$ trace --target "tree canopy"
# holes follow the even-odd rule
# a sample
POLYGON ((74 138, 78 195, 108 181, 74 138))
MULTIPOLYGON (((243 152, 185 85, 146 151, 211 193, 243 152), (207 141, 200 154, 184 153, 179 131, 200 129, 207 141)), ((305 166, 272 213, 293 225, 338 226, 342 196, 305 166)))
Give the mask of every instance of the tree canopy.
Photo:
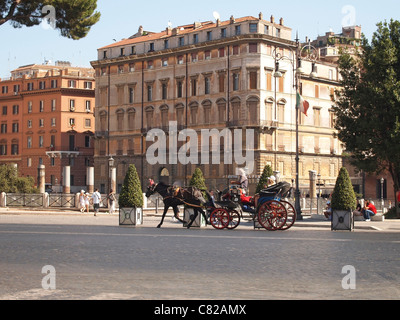
POLYGON ((18 173, 16 168, 10 165, 0 165, 0 192, 11 193, 36 193, 39 191, 35 188, 34 184, 35 184, 33 177, 18 177, 18 173))
POLYGON ((335 103, 333 107, 336 118, 335 127, 338 131, 338 137, 344 144, 350 158, 351 163, 360 169, 370 173, 377 173, 387 170, 393 178, 395 191, 399 190, 400 182, 400 22, 392 20, 389 22, 377 23, 377 30, 373 35, 371 43, 364 37, 359 51, 355 56, 346 52, 342 53, 339 62, 342 89, 336 90, 333 99, 335 103))
POLYGON ((20 0, 4 0, 0 2, 0 26, 9 21, 15 28, 20 28, 24 26, 30 27, 38 25, 44 20, 52 19, 51 14, 55 15, 54 23, 54 27, 59 30, 62 36, 72 39, 77 40, 86 36, 93 25, 99 21, 100 17, 100 13, 96 11, 97 5, 97 0, 48 0, 42 1, 32 0, 28 1, 20 0), (54 8, 52 13, 52 8, 54 8))
POLYGON ((138 208, 143 206, 144 201, 143 196, 141 184, 136 168, 134 164, 130 164, 125 176, 124 182, 119 196, 119 208, 126 207, 130 207, 128 208, 134 207, 138 208))

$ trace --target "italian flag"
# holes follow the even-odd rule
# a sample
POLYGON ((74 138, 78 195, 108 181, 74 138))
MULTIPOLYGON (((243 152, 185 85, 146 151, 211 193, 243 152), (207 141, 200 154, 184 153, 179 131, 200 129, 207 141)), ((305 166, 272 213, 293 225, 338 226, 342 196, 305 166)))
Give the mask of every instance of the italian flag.
POLYGON ((307 117, 307 112, 309 108, 309 105, 308 101, 304 100, 302 96, 297 92, 296 103, 296 108, 299 108, 301 112, 305 114, 307 117))

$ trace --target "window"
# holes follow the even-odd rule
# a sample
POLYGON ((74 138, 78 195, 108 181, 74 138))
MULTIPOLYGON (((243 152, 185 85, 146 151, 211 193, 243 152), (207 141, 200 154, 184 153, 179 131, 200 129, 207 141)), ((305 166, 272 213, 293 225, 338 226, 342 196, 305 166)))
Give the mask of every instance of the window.
POLYGON ((191 61, 193 62, 197 62, 198 59, 197 54, 198 53, 192 53, 191 56, 191 61))
POLYGON ((220 73, 219 76, 219 91, 220 93, 225 92, 225 75, 224 73, 220 73))
POLYGON ((194 34, 193 37, 193 44, 197 44, 199 42, 199 38, 198 34, 194 34))
POLYGON ((34 90, 34 86, 33 83, 28 83, 27 86, 27 90, 29 91, 33 91, 34 90))
POLYGON ((12 126, 12 132, 14 133, 18 133, 19 131, 19 123, 13 123, 12 126))
POLYGON ((124 73, 124 65, 118 65, 118 73, 120 74, 124 73))
POLYGON ((211 85, 211 81, 210 77, 205 77, 205 94, 210 94, 211 88, 210 89, 211 85))
POLYGON ((242 26, 238 25, 236 26, 235 27, 235 35, 240 35, 241 33, 241 27, 242 26))
POLYGON ((28 128, 32 128, 32 120, 28 120, 27 123, 28 128))
POLYGON ((125 48, 120 48, 120 56, 125 56, 125 48))
POLYGON ((32 137, 28 136, 27 139, 27 147, 28 149, 32 148, 32 137))
POLYGON ((319 127, 320 125, 320 107, 315 107, 313 108, 314 118, 314 125, 315 127, 319 127))
POLYGON ((32 113, 32 101, 29 101, 28 104, 28 113, 32 113))
POLYGON ((39 119, 39 127, 44 127, 44 119, 39 119))
POLYGON ((135 70, 134 63, 130 63, 129 66, 129 72, 134 72, 135 70))
POLYGON ((249 32, 252 33, 256 33, 257 31, 257 24, 255 23, 250 23, 249 26, 249 32))
POLYGON ((210 60, 211 58, 211 52, 212 51, 208 50, 206 51, 205 52, 205 60, 210 60))
POLYGON ((44 112, 44 101, 40 101, 39 106, 39 112, 44 112))
POLYGON ((107 51, 103 51, 103 59, 106 59, 107 57, 107 51))
POLYGON ((235 91, 239 90, 239 75, 238 73, 234 73, 233 76, 233 90, 235 91))
POLYGON ((75 126, 75 119, 74 118, 70 118, 69 120, 69 124, 71 127, 75 126))
POLYGON ((269 26, 268 25, 264 25, 264 34, 268 35, 269 33, 269 26))
POLYGON ((51 118, 51 127, 55 127, 56 125, 56 118, 51 118))
POLYGON ((73 112, 75 111, 75 100, 71 99, 70 102, 70 111, 73 112))
POLYGON ((136 53, 135 46, 131 46, 131 55, 135 55, 136 53))
POLYGON ((54 111, 52 112, 56 111, 56 100, 54 99, 52 100, 51 101, 51 111, 54 111))
POLYGON ((86 148, 90 148, 90 136, 85 136, 85 146, 86 148))
POLYGON ((15 94, 19 93, 20 89, 20 85, 18 84, 19 85, 14 85, 14 92, 15 94))
POLYGON ((43 136, 39 136, 39 148, 42 148, 44 144, 44 140, 43 136))
POLYGON ((39 84, 39 89, 42 90, 46 88, 46 84, 45 81, 40 81, 39 84))
POLYGON ((12 144, 11 147, 11 154, 14 155, 18 155, 19 153, 19 145, 17 144, 12 144))
POLYGON ((180 57, 179 55, 177 59, 179 60, 177 60, 179 65, 182 65, 184 62, 182 54, 180 57))
POLYGON ((91 112, 91 102, 90 100, 86 100, 85 103, 85 111, 87 112, 91 112))
POLYGON ((278 39, 281 35, 281 30, 278 28, 276 28, 276 37, 278 37, 278 39))
POLYGON ((152 85, 147 85, 147 101, 149 101, 149 102, 153 100, 153 89, 152 85))
POLYGON ((219 48, 219 57, 221 58, 225 56, 225 48, 219 48))
POLYGON ((154 43, 150 43, 149 46, 149 52, 153 52, 154 50, 154 43))
POLYGON ((147 68, 149 69, 153 69, 153 61, 151 60, 147 62, 147 68))
POLYGON ((192 79, 191 82, 191 92, 192 94, 190 95, 195 96, 197 95, 197 81, 196 79, 192 79))
POLYGON ((3 134, 7 133, 7 124, 6 123, 2 123, 1 126, 1 131, 0 132, 3 134))
POLYGON ((58 85, 57 80, 51 80, 51 88, 57 88, 58 85))
POLYGON ((91 126, 91 119, 85 119, 85 127, 90 128, 91 126))
POLYGON ((27 158, 27 167, 31 167, 32 165, 32 158, 27 158))
POLYGON ((162 83, 162 99, 167 99, 167 90, 168 88, 167 83, 162 83))
POLYGON ((130 87, 128 91, 130 92, 128 92, 129 96, 129 102, 130 104, 134 103, 134 88, 130 87))
POLYGON ((178 80, 177 83, 177 96, 178 98, 182 98, 183 96, 183 82, 182 80, 178 80))
POLYGON ((221 31, 221 38, 226 38, 227 34, 226 30, 227 32, 226 28, 222 28, 221 31))
POLYGON ((257 89, 257 72, 255 71, 253 71, 249 73, 250 90, 251 89, 257 89))
POLYGON ((257 43, 249 43, 249 53, 257 53, 258 51, 258 47, 257 43))
POLYGON ((0 144, 0 155, 7 155, 7 145, 5 144, 0 144))
POLYGON ((3 94, 7 94, 8 92, 8 86, 2 86, 2 92, 3 94))
MULTIPOLYGON (((50 159, 51 166, 54 167, 55 165, 55 158, 54 157, 50 159)), ((51 178, 52 176, 51 180, 53 180, 53 176, 54 177, 52 174, 51 178)))
POLYGON ((2 115, 7 115, 7 106, 3 106, 2 109, 2 115))
POLYGON ((169 49, 169 40, 164 40, 164 49, 169 49))
POLYGON ((13 115, 18 115, 19 113, 19 106, 18 105, 14 105, 13 108, 13 115))
POLYGON ((69 80, 68 83, 68 87, 71 88, 76 88, 76 81, 74 80, 69 80))
POLYGON ((163 58, 162 61, 162 66, 164 67, 168 66, 168 58, 163 58))
POLYGON ((207 39, 207 41, 211 41, 212 39, 212 31, 208 31, 206 35, 207 39))
POLYGON ((234 45, 233 48, 233 55, 238 55, 239 53, 239 45, 234 45))
POLYGON ((88 81, 84 82, 84 88, 87 89, 92 89, 93 85, 92 82, 88 81))
POLYGON ((180 46, 184 46, 184 37, 179 37, 178 44, 180 46))

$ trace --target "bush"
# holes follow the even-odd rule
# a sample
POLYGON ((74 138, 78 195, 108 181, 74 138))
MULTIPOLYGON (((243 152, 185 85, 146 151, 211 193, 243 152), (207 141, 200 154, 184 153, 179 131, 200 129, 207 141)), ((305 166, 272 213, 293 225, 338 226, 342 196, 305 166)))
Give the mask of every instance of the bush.
POLYGON ((399 217, 397 215, 396 209, 395 207, 391 207, 385 215, 384 213, 385 219, 399 219, 399 217))
POLYGON ((349 210, 353 211, 356 207, 356 197, 348 172, 346 168, 342 167, 339 172, 339 173, 332 196, 331 202, 331 206, 332 210, 349 210))
POLYGON ((257 194, 262 190, 264 189, 264 185, 268 185, 268 178, 273 175, 273 171, 270 165, 266 165, 260 178, 255 192, 257 194))
POLYGON ((190 181, 189 186, 196 187, 203 192, 203 196, 205 196, 205 192, 207 189, 206 185, 205 184, 205 180, 202 172, 200 168, 196 168, 194 172, 190 181))
POLYGON ((143 207, 143 201, 144 203, 142 189, 140 181, 135 165, 131 164, 128 169, 127 173, 126 173, 123 185, 120 193, 119 200, 119 206, 122 208, 139 207, 143 207))
POLYGON ((10 165, 0 165, 0 192, 11 193, 39 193, 38 189, 34 187, 35 182, 32 177, 18 177, 18 173, 16 168, 10 165))

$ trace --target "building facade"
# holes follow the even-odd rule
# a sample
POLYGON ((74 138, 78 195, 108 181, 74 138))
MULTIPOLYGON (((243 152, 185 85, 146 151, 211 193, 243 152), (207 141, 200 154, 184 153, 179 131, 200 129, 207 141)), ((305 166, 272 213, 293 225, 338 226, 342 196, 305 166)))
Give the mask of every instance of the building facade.
MULTIPOLYGON (((281 180, 293 182, 296 176, 296 93, 295 60, 296 42, 292 41, 292 30, 284 24, 283 18, 276 22, 273 17, 266 21, 261 14, 257 17, 231 18, 227 21, 199 22, 154 33, 139 28, 139 32, 129 38, 98 49, 98 60, 92 62, 96 75, 96 91, 95 176, 96 186, 105 191, 109 186, 109 171, 108 158, 113 157, 117 171, 117 190, 121 187, 128 165, 134 162, 145 185, 148 178, 184 185, 188 182, 197 165, 203 170, 208 187, 222 189, 227 186, 231 175, 235 175, 238 167, 249 167, 246 163, 222 160, 228 151, 233 149, 232 141, 222 139, 220 133, 225 129, 242 131, 242 154, 251 151, 254 155, 254 165, 250 177, 250 190, 254 191, 258 177, 267 163, 278 172, 281 180), (204 157, 185 164, 180 161, 170 161, 187 140, 177 142, 177 146, 171 145, 170 121, 176 123, 177 132, 183 129, 193 129, 198 135, 191 139, 204 157), (152 136, 154 127, 163 130, 168 138, 160 142, 166 146, 166 163, 152 163, 147 151, 157 142, 152 136), (207 151, 202 147, 201 134, 204 129, 216 130, 211 137, 219 139, 220 144, 212 145, 207 151), (212 152, 220 153, 220 162, 211 163, 212 152), (248 129, 255 133, 252 142, 245 138, 248 129), (278 70, 281 77, 275 77, 278 70)), ((303 61, 304 73, 297 84, 300 92, 310 105, 307 115, 301 114, 299 121, 299 177, 301 190, 306 195, 309 187, 309 171, 313 170, 320 174, 321 185, 326 189, 333 188, 339 170, 342 165, 341 145, 334 135, 331 95, 338 86, 338 75, 336 65, 317 60, 318 75, 310 78, 312 67, 311 61, 303 61)))
POLYGON ((92 139, 94 132, 95 83, 94 72, 91 68, 83 68, 73 67, 67 62, 56 62, 56 64, 33 65, 23 66, 11 72, 11 77, 0 81, 1 92, 0 97, 1 115, 0 152, 0 164, 9 163, 17 164, 20 176, 31 176, 37 178, 39 165, 45 165, 46 183, 56 191, 62 191, 63 177, 63 169, 66 165, 71 167, 71 190, 77 190, 86 184, 86 167, 93 166, 93 159, 94 147, 92 139))

